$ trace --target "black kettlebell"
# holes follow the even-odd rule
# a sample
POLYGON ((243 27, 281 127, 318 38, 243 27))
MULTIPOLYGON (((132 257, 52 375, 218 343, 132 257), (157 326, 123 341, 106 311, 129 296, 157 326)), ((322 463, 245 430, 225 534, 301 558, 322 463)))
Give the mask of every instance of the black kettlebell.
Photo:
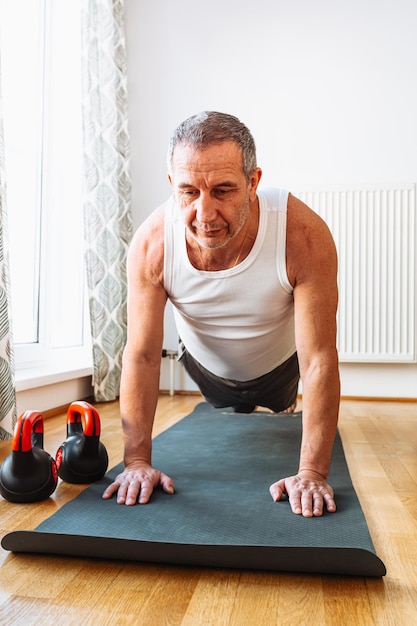
POLYGON ((101 430, 99 414, 92 405, 84 401, 79 401, 71 404, 68 409, 67 416, 67 438, 61 445, 56 454, 56 461, 59 477, 66 482, 78 484, 94 482, 103 477, 108 467, 108 455, 105 447, 99 440, 101 430), (82 417, 85 421, 85 426, 83 430, 82 417))
POLYGON ((43 443, 44 427, 42 414, 37 411, 27 411, 17 419, 12 440, 12 452, 3 462, 0 468, 0 493, 7 500, 17 503, 26 503, 39 501, 48 498, 56 488, 58 478, 55 460, 43 449, 43 443))

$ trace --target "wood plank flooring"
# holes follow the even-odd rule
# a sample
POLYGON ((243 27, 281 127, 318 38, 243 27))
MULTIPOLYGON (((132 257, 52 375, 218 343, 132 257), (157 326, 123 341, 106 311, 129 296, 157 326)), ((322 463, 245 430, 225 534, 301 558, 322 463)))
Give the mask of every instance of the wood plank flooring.
MULTIPOLYGON (((382 580, 329 576, 290 575, 277 573, 210 569, 17 554, 0 551, 0 624, 85 625, 121 625, 242 626, 307 625, 397 626, 417 624, 417 402, 342 401, 339 426, 352 479, 365 514, 377 553, 387 566, 388 574, 382 580)), ((0 498, 0 536, 12 530, 33 528, 85 487, 61 483, 49 500, 29 505, 12 504, 0 498)), ((160 395, 154 433, 161 432, 189 413, 202 398, 195 395, 160 395)), ((102 421, 102 440, 108 449, 111 467, 123 458, 118 403, 97 405, 102 421)), ((45 420, 45 447, 52 455, 65 437, 65 415, 60 415, 45 420)), ((10 441, 0 443, 0 461, 10 452, 10 441)))

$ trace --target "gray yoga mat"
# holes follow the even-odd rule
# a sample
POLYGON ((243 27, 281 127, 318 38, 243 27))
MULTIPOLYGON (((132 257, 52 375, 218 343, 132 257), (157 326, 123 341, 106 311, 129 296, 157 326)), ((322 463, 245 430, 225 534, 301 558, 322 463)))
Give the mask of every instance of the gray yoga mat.
POLYGON ((5 550, 161 563, 299 572, 380 577, 387 573, 384 564, 376 555, 364 516, 351 481, 339 434, 336 438, 329 482, 334 487, 338 509, 336 513, 308 519, 292 514, 288 501, 272 502, 268 486, 280 478, 296 473, 301 433, 301 414, 279 415, 263 412, 236 414, 230 410, 215 409, 202 402, 193 412, 154 440, 153 464, 175 480, 176 494, 170 495, 158 489, 149 504, 129 507, 117 504, 116 499, 102 500, 101 495, 105 487, 122 468, 121 464, 109 471, 102 480, 90 486, 32 531, 14 531, 3 537, 2 544, 5 550))

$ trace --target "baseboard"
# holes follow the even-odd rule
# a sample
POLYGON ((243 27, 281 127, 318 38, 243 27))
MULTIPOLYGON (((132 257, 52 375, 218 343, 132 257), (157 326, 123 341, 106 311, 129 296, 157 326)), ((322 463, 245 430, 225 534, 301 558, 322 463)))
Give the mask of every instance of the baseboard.
MULTIPOLYGON (((381 397, 350 396, 341 396, 341 401, 376 402, 387 403, 391 402, 400 403, 417 403, 417 398, 403 398, 381 397)), ((43 414, 44 419, 52 418, 58 415, 66 413, 69 405, 67 404, 44 411, 43 414)), ((193 396, 197 397, 202 395, 199 391, 176 390, 174 396, 193 396)), ((162 389, 159 393, 164 396, 170 394, 169 390, 162 389)), ((84 400, 96 405, 96 403, 92 397, 84 398, 84 400)), ((299 394, 298 398, 301 402, 303 396, 299 394)))
MULTIPOLYGON (((42 415, 44 419, 49 419, 57 416, 58 415, 66 415, 70 403, 68 403, 63 405, 43 411, 42 415)), ((91 397, 82 398, 78 399, 81 400, 86 401, 92 404, 96 404, 94 399, 90 396, 91 397)))
POLYGON ((378 402, 382 403, 386 402, 405 403, 417 403, 417 398, 399 397, 390 397, 368 396, 351 396, 343 395, 340 400, 349 401, 378 402))
MULTIPOLYGON (((369 396, 365 396, 343 395, 340 400, 351 401, 358 401, 381 402, 390 402, 409 403, 413 403, 417 402, 417 398, 399 397, 389 397, 369 396)), ((189 390, 191 391, 183 390, 175 390, 175 395, 197 396, 201 396, 201 393, 199 391, 189 390)), ((162 389, 159 393, 162 395, 169 395, 169 390, 162 389)), ((302 394, 300 394, 296 397, 301 401, 302 399, 302 394)))

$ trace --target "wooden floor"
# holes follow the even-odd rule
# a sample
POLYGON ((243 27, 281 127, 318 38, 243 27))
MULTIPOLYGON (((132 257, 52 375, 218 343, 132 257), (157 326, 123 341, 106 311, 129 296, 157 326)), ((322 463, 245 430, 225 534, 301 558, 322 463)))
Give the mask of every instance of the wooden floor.
MULTIPOLYGON (((362 505, 377 553, 387 566, 388 574, 382 579, 295 575, 265 572, 237 571, 102 561, 97 560, 0 553, 0 624, 85 625, 134 625, 232 626, 314 625, 380 625, 397 626, 417 624, 417 403, 342 401, 340 430, 353 482, 362 505)), ((73 498, 83 487, 61 483, 49 501, 28 505, 11 504, 0 497, 0 535, 19 529, 32 529, 69 499, 73 498)), ((102 421, 102 440, 109 452, 110 467, 121 461, 122 449, 118 405, 97 405, 102 421)), ((201 401, 199 396, 160 396, 154 434, 161 432, 191 411, 195 404, 201 401)), ((52 455, 65 437, 65 416, 47 419, 45 430, 45 447, 52 455)), ((10 452, 10 441, 0 443, 0 461, 10 452)))

